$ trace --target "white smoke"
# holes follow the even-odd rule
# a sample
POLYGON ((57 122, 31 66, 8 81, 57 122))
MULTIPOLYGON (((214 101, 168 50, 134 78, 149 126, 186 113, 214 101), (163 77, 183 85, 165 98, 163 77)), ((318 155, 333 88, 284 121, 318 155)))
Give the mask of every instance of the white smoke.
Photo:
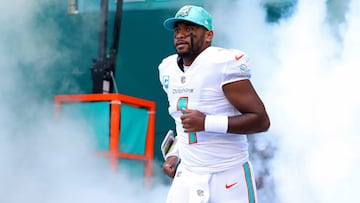
POLYGON ((277 148, 271 163, 270 172, 273 179, 273 185, 269 184, 259 191, 260 195, 266 196, 270 193, 274 192, 278 198, 265 198, 264 202, 282 202, 286 203, 309 202, 332 203, 351 201, 358 202, 359 198, 356 194, 356 185, 360 180, 360 176, 357 172, 360 168, 359 137, 360 129, 358 125, 360 118, 359 102, 360 98, 357 88, 360 84, 358 77, 360 70, 357 66, 360 61, 360 41, 358 37, 360 33, 360 3, 356 0, 349 1, 301 0, 297 1, 296 9, 290 17, 273 24, 265 23, 264 12, 258 1, 249 1, 243 0, 231 5, 232 9, 221 6, 215 12, 214 18, 228 19, 226 24, 218 19, 215 29, 216 33, 224 38, 219 39, 231 48, 239 48, 249 53, 252 59, 253 75, 253 82, 264 101, 271 118, 272 124, 270 131, 259 137, 277 148), (330 6, 337 3, 344 7, 330 6))
MULTIPOLYGON (((357 90, 360 82, 357 77, 360 71, 358 67, 360 48, 360 2, 356 0, 343 1, 339 0, 330 2, 346 2, 347 8, 339 14, 336 6, 330 8, 325 0, 299 0, 295 11, 292 16, 277 23, 271 24, 265 22, 265 13, 258 1, 240 0, 226 5, 220 0, 218 5, 211 5, 215 23, 215 41, 230 48, 239 48, 247 52, 252 59, 253 75, 253 82, 268 109, 272 123, 270 131, 259 136, 259 140, 277 148, 269 170, 272 177, 258 193, 263 197, 272 197, 261 201, 266 203, 311 202, 329 203, 346 202, 359 202, 359 198, 356 194, 356 185, 360 180, 360 152, 359 147, 360 96, 357 90), (341 16, 339 21, 329 20, 334 12, 341 16), (276 199, 269 193, 276 193, 276 199)), ((56 49, 59 28, 49 22, 45 28, 35 24, 34 18, 42 12, 42 5, 51 2, 46 0, 38 1, 14 0, 4 2, 0 8, 1 13, 0 20, 0 58, 2 63, 0 78, 0 202, 12 203, 25 202, 33 203, 42 202, 60 203, 65 202, 164 202, 168 186, 155 183, 155 187, 151 190, 144 189, 142 180, 131 178, 126 174, 114 174, 100 158, 88 155, 93 152, 94 144, 89 138, 90 130, 84 123, 67 118, 61 123, 54 121, 52 101, 39 100, 37 90, 31 88, 40 84, 45 86, 51 84, 45 74, 57 59, 70 57, 66 51, 56 49), (24 67, 29 68, 28 64, 32 65, 31 70, 23 71, 24 67)))

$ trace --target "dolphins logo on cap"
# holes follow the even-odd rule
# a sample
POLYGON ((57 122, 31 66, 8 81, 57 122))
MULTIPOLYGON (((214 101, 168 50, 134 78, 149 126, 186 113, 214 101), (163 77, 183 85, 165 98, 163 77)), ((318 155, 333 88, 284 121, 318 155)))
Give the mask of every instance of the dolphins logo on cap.
POLYGON ((175 18, 188 16, 190 11, 192 7, 190 6, 185 6, 187 7, 183 7, 176 15, 175 18))

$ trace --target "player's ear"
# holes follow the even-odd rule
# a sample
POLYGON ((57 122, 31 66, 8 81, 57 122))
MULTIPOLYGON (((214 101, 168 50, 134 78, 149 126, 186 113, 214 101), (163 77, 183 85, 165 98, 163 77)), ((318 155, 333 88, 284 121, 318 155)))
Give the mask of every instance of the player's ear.
POLYGON ((211 43, 211 42, 213 38, 214 33, 213 32, 212 30, 208 30, 207 32, 206 30, 206 42, 211 43))

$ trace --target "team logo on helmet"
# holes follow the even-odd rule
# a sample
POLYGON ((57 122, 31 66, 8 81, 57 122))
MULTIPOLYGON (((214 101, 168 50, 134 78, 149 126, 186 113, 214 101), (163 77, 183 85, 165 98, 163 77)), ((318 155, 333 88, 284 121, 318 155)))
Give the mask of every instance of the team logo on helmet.
POLYGON ((190 11, 192 8, 191 6, 188 6, 184 7, 179 11, 178 12, 175 16, 175 18, 188 16, 190 11))

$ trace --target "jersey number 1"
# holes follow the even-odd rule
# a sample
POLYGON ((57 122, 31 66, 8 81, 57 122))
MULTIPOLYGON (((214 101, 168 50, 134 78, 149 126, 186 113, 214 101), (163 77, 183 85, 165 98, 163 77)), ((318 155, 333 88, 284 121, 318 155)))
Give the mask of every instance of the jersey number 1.
MULTIPOLYGON (((180 97, 177 104, 177 110, 180 111, 183 109, 187 109, 188 99, 188 97, 180 97)), ((188 133, 189 143, 189 144, 193 144, 197 143, 197 138, 196 133, 192 132, 190 133, 188 133)), ((184 113, 183 110, 182 112, 184 113)))

